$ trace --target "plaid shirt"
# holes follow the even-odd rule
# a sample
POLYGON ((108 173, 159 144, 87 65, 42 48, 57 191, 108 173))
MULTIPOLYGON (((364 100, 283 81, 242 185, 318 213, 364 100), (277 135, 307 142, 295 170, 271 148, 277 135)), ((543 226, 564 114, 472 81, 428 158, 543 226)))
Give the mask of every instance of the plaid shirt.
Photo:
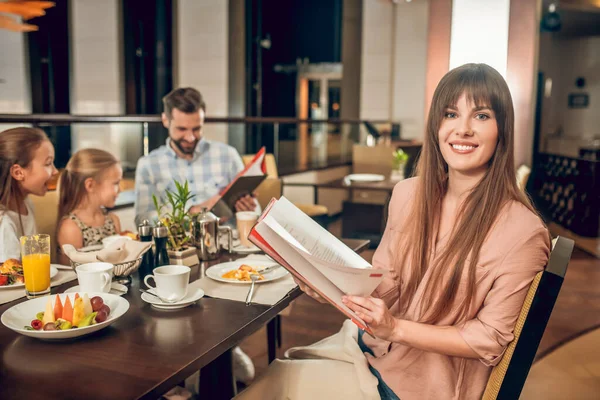
POLYGON ((153 219, 157 216, 152 199, 153 194, 160 198, 164 199, 165 189, 176 191, 174 180, 184 183, 187 179, 191 193, 196 196, 189 202, 188 207, 205 201, 217 194, 244 168, 242 160, 236 150, 227 144, 201 139, 196 147, 192 160, 188 160, 178 157, 170 145, 170 139, 167 139, 166 144, 151 152, 138 160, 135 178, 135 188, 136 198, 135 203, 136 221, 137 225, 144 219, 153 219))

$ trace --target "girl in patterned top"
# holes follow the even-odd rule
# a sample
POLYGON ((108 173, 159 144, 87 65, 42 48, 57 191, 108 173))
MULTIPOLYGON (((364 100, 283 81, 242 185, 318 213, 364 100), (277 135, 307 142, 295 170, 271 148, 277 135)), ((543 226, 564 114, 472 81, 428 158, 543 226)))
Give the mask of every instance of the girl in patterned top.
POLYGON ((119 219, 115 214, 106 212, 106 208, 114 207, 117 196, 120 192, 119 185, 122 178, 122 169, 117 159, 111 154, 105 151, 97 149, 84 149, 75 153, 69 161, 59 180, 59 205, 57 239, 61 263, 69 265, 69 259, 62 252, 62 245, 71 244, 77 249, 88 246, 100 244, 103 238, 120 233, 121 229, 119 219))

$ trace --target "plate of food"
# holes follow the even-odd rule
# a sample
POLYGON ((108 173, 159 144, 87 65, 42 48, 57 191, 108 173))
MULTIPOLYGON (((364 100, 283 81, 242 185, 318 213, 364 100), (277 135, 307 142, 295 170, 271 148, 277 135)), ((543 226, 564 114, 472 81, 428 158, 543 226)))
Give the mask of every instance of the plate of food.
MULTIPOLYGON (((24 287, 24 280, 23 267, 20 261, 16 259, 7 259, 4 263, 0 264, 0 290, 5 289, 24 287)), ((50 277, 51 279, 58 274, 58 270, 55 266, 51 265, 50 270, 50 277)))
POLYGON ((252 282, 250 275, 259 275, 259 279, 255 283, 263 283, 273 281, 282 278, 288 274, 287 270, 275 263, 269 263, 268 261, 256 260, 245 260, 241 261, 235 261, 218 264, 211 267, 206 270, 206 276, 214 280, 227 283, 242 284, 251 284, 252 282))
POLYGON ((385 176, 380 174, 368 174, 364 173, 366 174, 351 174, 346 176, 345 179, 346 181, 363 182, 379 182, 385 180, 385 176))
POLYGON ((76 338, 95 332, 109 326, 126 313, 129 308, 129 301, 119 296, 106 293, 87 293, 79 292, 74 294, 59 294, 32 299, 18 304, 5 311, 0 318, 3 325, 20 334, 44 340, 55 340, 76 338))

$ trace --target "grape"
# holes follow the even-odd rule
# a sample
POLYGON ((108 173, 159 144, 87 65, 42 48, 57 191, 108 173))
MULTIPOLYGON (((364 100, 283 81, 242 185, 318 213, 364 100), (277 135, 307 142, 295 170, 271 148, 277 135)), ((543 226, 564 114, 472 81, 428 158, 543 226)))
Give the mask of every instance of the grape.
POLYGON ((109 314, 110 316, 110 308, 105 304, 99 309, 99 313, 100 311, 104 311, 108 317, 109 314))
POLYGON ((105 322, 108 316, 104 310, 99 310, 101 311, 98 311, 96 316, 95 319, 97 323, 100 323, 105 322))
POLYGON ((93 312, 94 311, 99 311, 102 307, 104 305, 103 300, 100 296, 95 296, 90 300, 91 302, 93 312))
POLYGON ((49 322, 45 324, 43 328, 44 331, 52 331, 57 330, 55 323, 51 322, 49 322))

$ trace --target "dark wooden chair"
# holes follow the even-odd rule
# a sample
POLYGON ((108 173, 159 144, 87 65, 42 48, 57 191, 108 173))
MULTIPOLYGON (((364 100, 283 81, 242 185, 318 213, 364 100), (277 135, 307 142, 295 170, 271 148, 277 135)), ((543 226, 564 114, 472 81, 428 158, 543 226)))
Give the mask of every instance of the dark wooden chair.
POLYGON ((570 239, 558 236, 554 241, 554 245, 546 269, 537 274, 530 287, 514 330, 514 339, 509 345, 500 363, 495 366, 489 379, 482 400, 504 399, 511 400, 518 399, 525 382, 562 285, 575 243, 570 239))

